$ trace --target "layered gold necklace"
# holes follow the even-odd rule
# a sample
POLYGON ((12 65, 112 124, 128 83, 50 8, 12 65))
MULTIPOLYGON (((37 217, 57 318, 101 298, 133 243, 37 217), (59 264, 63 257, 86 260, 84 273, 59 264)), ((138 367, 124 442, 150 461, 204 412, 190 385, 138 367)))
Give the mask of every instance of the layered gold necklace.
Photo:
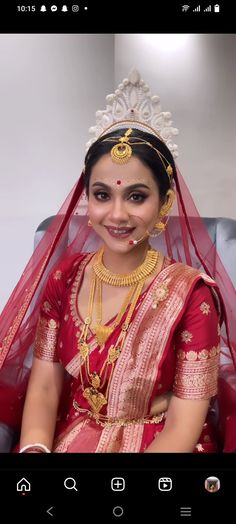
POLYGON ((102 261, 103 251, 102 247, 95 256, 95 260, 91 282, 88 305, 87 316, 84 321, 78 345, 81 361, 80 372, 83 395, 87 400, 93 412, 98 414, 102 408, 107 402, 110 384, 114 368, 115 363, 122 349, 132 316, 146 279, 155 269, 159 260, 160 254, 153 249, 149 249, 143 263, 135 270, 128 274, 113 274, 104 266, 102 261), (103 346, 115 328, 120 322, 129 304, 129 309, 125 321, 122 325, 120 333, 115 344, 112 344, 109 349, 105 360, 99 373, 95 372, 91 372, 89 355, 90 353, 90 348, 87 342, 88 330, 91 324, 95 295, 96 286, 98 291, 97 296, 97 323, 94 328, 98 345, 103 346), (127 295, 115 320, 111 326, 102 325, 102 282, 115 286, 132 286, 127 295), (85 388, 82 369, 84 369, 85 375, 90 386, 85 388), (107 381, 107 386, 104 393, 100 392, 104 387, 107 381), (110 372, 108 377, 109 367, 110 372))

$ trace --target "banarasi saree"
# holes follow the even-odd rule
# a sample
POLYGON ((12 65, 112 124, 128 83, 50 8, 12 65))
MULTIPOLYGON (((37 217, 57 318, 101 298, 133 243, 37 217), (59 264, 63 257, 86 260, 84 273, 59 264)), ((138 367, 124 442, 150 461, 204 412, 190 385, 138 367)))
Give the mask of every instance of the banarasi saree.
MULTIPOLYGON (((189 266, 166 258, 162 269, 140 296, 134 312, 122 351, 116 362, 111 381, 107 406, 102 407, 103 422, 95 418, 83 394, 80 371, 80 357, 78 349, 78 342, 83 322, 79 309, 79 291, 83 278, 84 270, 94 253, 85 253, 65 259, 51 274, 48 280, 41 306, 34 352, 37 358, 61 363, 65 370, 65 380, 52 451, 57 453, 66 452, 143 452, 159 432, 163 429, 165 422, 163 415, 153 416, 149 415, 152 402, 155 397, 171 391, 177 396, 184 399, 209 399, 213 402, 217 392, 220 345, 219 324, 221 319, 220 308, 220 301, 214 281, 208 276, 189 266)), ((90 348, 90 370, 99 372, 107 355, 108 348, 117 340, 121 326, 125 319, 126 311, 120 323, 111 334, 102 350, 97 344, 95 334, 90 330, 88 340, 90 348)), ((202 433, 194 452, 218 452, 214 426, 208 416, 203 427, 202 433)), ((115 317, 106 324, 111 324, 115 317)))

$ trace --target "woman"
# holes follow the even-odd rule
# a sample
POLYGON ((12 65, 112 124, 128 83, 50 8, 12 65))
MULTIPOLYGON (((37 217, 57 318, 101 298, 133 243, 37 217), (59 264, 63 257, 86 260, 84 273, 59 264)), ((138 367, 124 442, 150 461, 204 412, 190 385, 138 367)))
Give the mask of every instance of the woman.
MULTIPOLYGON (((78 242, 78 231, 70 246, 54 266, 36 301, 40 306, 40 315, 37 324, 33 363, 25 401, 20 440, 20 452, 217 452, 217 434, 209 416, 211 406, 217 392, 220 346, 220 326, 225 318, 224 304, 216 283, 204 272, 164 254, 151 245, 152 239, 166 230, 166 243, 175 246, 168 236, 179 226, 166 224, 175 198, 175 187, 182 200, 178 174, 172 154, 161 136, 153 128, 127 119, 112 126, 91 145, 86 156, 84 171, 62 221, 53 228, 57 233, 43 262, 41 272, 45 273, 45 266, 56 252, 57 243, 78 200, 78 189, 85 187, 87 196, 90 234, 81 229, 79 241, 84 244, 94 233, 101 244, 89 253, 74 249, 78 242)), ((182 232, 187 223, 188 231, 185 235, 185 255, 191 259, 187 236, 192 233, 188 222, 183 223, 180 216, 179 221, 182 232)), ((37 305, 28 318, 28 324, 35 322, 37 305)), ((34 286, 30 301, 35 292, 37 284, 34 280, 34 286)), ((199 264, 204 262, 197 252, 199 264)), ((27 318, 24 334, 27 339, 27 318)), ((26 354, 19 348, 17 354, 26 354)), ((20 347, 27 347, 24 340, 20 347)))

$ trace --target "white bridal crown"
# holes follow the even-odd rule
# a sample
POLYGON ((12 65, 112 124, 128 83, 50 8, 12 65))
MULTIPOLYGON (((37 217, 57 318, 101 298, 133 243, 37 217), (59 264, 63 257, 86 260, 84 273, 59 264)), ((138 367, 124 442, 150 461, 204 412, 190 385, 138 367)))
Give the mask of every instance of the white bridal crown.
POLYGON ((137 70, 133 69, 130 73, 116 89, 115 93, 107 95, 106 99, 107 103, 106 109, 96 111, 96 125, 91 127, 89 131, 91 138, 86 145, 87 150, 97 138, 103 134, 121 128, 133 128, 140 129, 159 136, 164 141, 175 159, 178 155, 178 146, 172 140, 173 136, 178 135, 178 129, 172 127, 171 112, 162 112, 159 95, 152 96, 149 87, 144 81, 137 70))

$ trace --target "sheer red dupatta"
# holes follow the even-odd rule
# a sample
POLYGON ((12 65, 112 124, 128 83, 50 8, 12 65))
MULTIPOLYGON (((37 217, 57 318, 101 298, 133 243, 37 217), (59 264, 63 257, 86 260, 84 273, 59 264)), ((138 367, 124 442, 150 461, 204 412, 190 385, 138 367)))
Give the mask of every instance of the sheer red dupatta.
POLYGON ((178 196, 177 201, 179 221, 175 224, 174 228, 168 227, 166 234, 166 241, 169 254, 176 259, 181 260, 194 267, 201 269, 215 280, 218 286, 222 300, 221 303, 221 353, 217 410, 219 410, 219 427, 223 450, 227 452, 236 452, 236 295, 235 288, 231 279, 221 260, 216 248, 210 237, 207 229, 197 210, 189 191, 178 169, 175 182, 178 196), (180 235, 183 243, 176 245, 176 240, 180 235))
MULTIPOLYGON (((99 244, 99 239, 92 229, 87 226, 87 209, 86 204, 79 212, 81 220, 77 224, 75 219, 80 205, 84 186, 82 174, 58 213, 51 223, 33 254, 3 311, 0 318, 0 420, 15 428, 19 428, 25 391, 31 363, 33 345, 41 298, 49 273, 54 265, 60 260, 72 254, 96 250, 99 244), (68 234, 70 230, 70 242, 68 246, 68 234)), ((166 233, 155 239, 150 239, 153 246, 161 250, 178 261, 182 261, 205 272, 216 280, 225 306, 223 313, 225 323, 222 329, 222 339, 223 343, 222 358, 227 355, 227 364, 222 360, 222 370, 220 382, 229 385, 234 414, 236 411, 236 387, 234 382, 228 380, 231 375, 235 377, 236 357, 236 302, 235 289, 226 270, 223 265, 217 252, 216 247, 210 238, 206 226, 197 211, 189 191, 178 170, 175 180, 176 190, 176 202, 173 214, 168 223, 166 233)), ((225 431, 225 421, 228 415, 228 389, 226 394, 225 389, 220 387, 219 396, 222 415, 221 426, 225 431)), ((235 436, 235 451, 236 449, 236 434, 235 436)))
MULTIPOLYGON (((15 429, 19 429, 22 413, 25 392, 32 359, 32 350, 38 318, 40 303, 49 272, 59 259, 69 254, 72 246, 67 246, 68 230, 70 221, 79 203, 84 186, 82 176, 80 176, 79 180, 70 193, 56 216, 50 224, 42 239, 34 251, 20 279, 2 312, 0 318, 0 421, 11 426, 15 429)), ((86 233, 80 230, 81 249, 83 247, 86 233)), ((80 248, 77 237, 78 250, 80 248)))

